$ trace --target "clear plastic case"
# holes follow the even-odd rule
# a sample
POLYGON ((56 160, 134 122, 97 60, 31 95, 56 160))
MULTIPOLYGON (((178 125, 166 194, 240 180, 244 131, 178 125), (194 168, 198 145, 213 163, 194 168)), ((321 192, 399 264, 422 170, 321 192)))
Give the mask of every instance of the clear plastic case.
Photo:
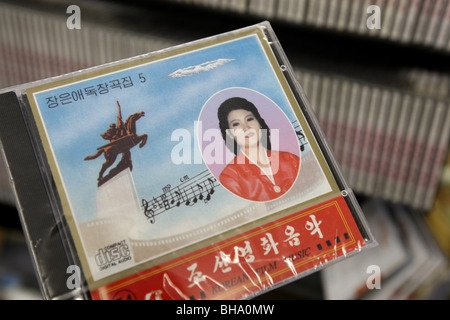
POLYGON ((256 25, 182 45, 81 71, 3 90, 0 95, 0 111, 5 125, 0 129, 2 146, 16 194, 18 207, 44 297, 48 299, 248 299, 321 269, 333 263, 376 245, 362 212, 337 163, 275 34, 268 21, 256 25))

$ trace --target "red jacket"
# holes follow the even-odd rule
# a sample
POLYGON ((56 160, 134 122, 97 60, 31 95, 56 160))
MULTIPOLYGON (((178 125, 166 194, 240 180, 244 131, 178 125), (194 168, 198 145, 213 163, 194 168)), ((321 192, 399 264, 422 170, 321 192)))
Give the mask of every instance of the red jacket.
POLYGON ((300 158, 288 152, 276 151, 268 151, 268 156, 270 160, 275 184, 263 173, 259 167, 248 159, 242 152, 229 164, 225 168, 220 175, 220 180, 223 186, 235 194, 246 199, 256 201, 265 201, 272 200, 279 197, 285 193, 291 188, 297 177, 300 164, 300 158))

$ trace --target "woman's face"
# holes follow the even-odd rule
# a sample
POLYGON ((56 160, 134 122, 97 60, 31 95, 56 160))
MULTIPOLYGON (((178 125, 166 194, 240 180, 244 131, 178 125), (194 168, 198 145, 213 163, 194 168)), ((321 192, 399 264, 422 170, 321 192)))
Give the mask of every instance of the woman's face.
POLYGON ((242 109, 237 109, 239 110, 234 110, 229 113, 227 118, 228 124, 229 129, 227 130, 235 140, 240 147, 242 148, 254 146, 258 144, 262 135, 260 131, 261 125, 252 112, 242 109))

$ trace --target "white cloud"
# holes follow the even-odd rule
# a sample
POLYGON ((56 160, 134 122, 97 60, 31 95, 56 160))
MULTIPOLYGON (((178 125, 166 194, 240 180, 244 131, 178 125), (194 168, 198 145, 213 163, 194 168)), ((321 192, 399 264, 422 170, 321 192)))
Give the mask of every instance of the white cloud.
POLYGON ((179 69, 168 75, 172 78, 180 77, 191 76, 195 74, 212 70, 224 65, 234 60, 235 59, 216 59, 218 60, 209 61, 199 64, 200 65, 190 66, 185 68, 179 69))

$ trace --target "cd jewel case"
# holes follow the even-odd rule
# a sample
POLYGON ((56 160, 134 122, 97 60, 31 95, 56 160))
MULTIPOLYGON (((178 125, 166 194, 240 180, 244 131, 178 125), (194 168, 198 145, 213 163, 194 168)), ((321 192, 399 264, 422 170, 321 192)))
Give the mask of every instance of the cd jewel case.
POLYGON ((6 89, 0 94, 0 108, 5 125, 1 130, 1 140, 17 199, 17 205, 45 298, 121 299, 125 296, 134 299, 249 299, 376 245, 353 193, 346 183, 300 86, 294 79, 292 69, 269 23, 264 22, 256 25, 156 52, 53 78, 6 89))

